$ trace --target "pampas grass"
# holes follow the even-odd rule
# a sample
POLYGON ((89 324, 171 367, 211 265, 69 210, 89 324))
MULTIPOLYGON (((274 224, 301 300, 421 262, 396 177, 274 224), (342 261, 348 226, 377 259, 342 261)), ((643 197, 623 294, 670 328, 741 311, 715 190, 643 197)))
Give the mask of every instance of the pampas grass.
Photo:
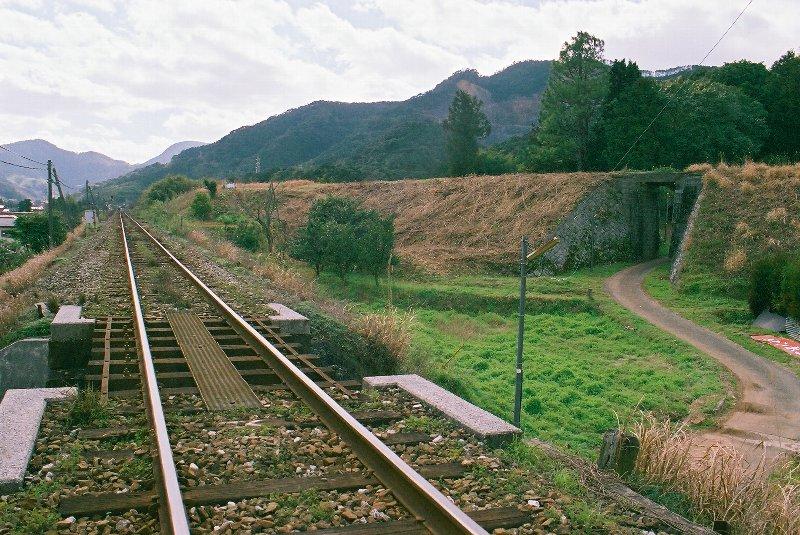
POLYGON ((650 414, 644 414, 634 426, 633 432, 640 439, 640 450, 635 469, 637 475, 645 481, 682 493, 692 504, 695 513, 702 518, 725 521, 733 528, 733 532, 751 535, 787 535, 800 533, 800 480, 791 472, 793 464, 779 465, 769 470, 763 460, 756 466, 749 465, 745 459, 733 449, 717 445, 701 450, 693 441, 685 426, 659 420, 650 414), (697 456, 698 448, 703 454, 697 456))

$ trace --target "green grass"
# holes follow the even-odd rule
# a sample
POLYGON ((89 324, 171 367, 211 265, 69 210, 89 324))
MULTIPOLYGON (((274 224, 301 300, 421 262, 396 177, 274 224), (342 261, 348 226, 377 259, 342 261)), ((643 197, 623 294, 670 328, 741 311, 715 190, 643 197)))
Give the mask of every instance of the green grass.
MULTIPOLYGON (((729 376, 718 364, 687 345, 670 337, 615 304, 601 289, 604 279, 622 266, 606 266, 559 277, 529 278, 525 336, 525 380, 522 425, 526 433, 566 446, 589 458, 594 456, 604 431, 631 417, 640 408, 677 420, 688 415, 690 405, 698 399, 722 399, 729 376)), ((518 278, 477 275, 429 279, 400 279, 393 281, 393 305, 413 309, 415 316, 410 350, 404 368, 421 374, 507 420, 512 419, 518 278)), ((319 279, 320 289, 330 297, 351 300, 359 312, 381 311, 387 303, 385 280, 378 289, 369 277, 352 276, 347 283, 326 274, 319 279)))
POLYGON ((44 318, 40 319, 34 319, 26 323, 20 327, 0 337, 0 348, 4 348, 14 342, 22 339, 36 337, 47 337, 50 333, 50 324, 53 318, 44 318))
POLYGON ((754 353, 771 360, 787 365, 796 373, 800 374, 800 361, 786 353, 766 344, 753 341, 750 334, 775 334, 752 326, 753 317, 745 300, 725 295, 725 280, 711 275, 693 275, 690 284, 683 284, 680 291, 675 290, 669 282, 669 266, 661 266, 650 273, 645 280, 644 288, 652 297, 686 318, 724 336, 754 353))

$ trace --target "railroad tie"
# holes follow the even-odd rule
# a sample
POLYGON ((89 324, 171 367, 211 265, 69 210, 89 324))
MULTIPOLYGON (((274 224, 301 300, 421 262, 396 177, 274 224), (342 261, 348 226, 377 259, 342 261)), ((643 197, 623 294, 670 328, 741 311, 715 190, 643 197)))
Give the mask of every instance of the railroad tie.
POLYGON ((258 397, 236 368, 197 315, 189 312, 177 311, 166 314, 176 339, 199 390, 200 394, 209 410, 222 410, 236 408, 257 408, 261 406, 258 397))

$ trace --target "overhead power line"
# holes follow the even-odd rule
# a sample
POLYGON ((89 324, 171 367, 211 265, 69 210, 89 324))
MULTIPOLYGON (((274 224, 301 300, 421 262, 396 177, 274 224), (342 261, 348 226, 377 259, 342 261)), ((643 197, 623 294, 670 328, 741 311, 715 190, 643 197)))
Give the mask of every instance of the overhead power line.
POLYGON ((29 161, 35 163, 42 165, 47 165, 46 163, 27 157, 16 152, 0 144, 0 148, 19 157, 29 161))
POLYGON ((45 170, 44 168, 27 166, 10 162, 4 161, 6 160, 0 160, 0 163, 3 163, 9 165, 26 169, 37 170, 45 170))
MULTIPOLYGON (((616 171, 637 144, 648 131, 681 91, 688 84, 684 84, 671 96, 657 114, 653 118, 647 126, 634 141, 611 171, 616 171)), ((703 65, 704 63, 726 36, 750 6, 754 0, 749 0, 748 2, 735 18, 729 26, 697 65, 703 65)))

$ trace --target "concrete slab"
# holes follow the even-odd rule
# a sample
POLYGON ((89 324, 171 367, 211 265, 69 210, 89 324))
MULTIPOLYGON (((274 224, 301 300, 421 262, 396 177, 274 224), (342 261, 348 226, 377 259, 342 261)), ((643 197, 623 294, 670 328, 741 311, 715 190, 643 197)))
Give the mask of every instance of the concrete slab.
POLYGON ((90 357, 91 351, 92 336, 94 328, 95 320, 81 317, 82 307, 75 305, 61 305, 51 324, 50 350, 49 361, 50 368, 55 370, 64 369, 72 369, 85 367, 90 357))
POLYGON ((269 316, 271 321, 280 327, 281 331, 288 334, 294 334, 305 335, 310 334, 310 323, 308 318, 280 303, 269 303, 270 308, 274 310, 275 314, 269 316))
POLYGON ((787 319, 780 315, 765 310, 754 320, 752 325, 759 328, 770 330, 774 332, 784 332, 786 329, 787 319))
POLYGON ((7 391, 0 405, 0 494, 13 492, 22 486, 38 433, 47 401, 62 399, 75 395, 77 389, 68 387, 66 388, 15 389, 7 391))
POLYGON ((87 338, 91 340, 95 320, 81 317, 82 306, 74 305, 61 305, 51 324, 51 340, 56 341, 70 341, 81 340, 87 338))
POLYGON ((10 389, 31 388, 45 387, 50 376, 48 362, 48 338, 30 338, 17 341, 4 348, 0 349, 0 399, 2 399, 5 392, 10 389))
POLYGON ((426 379, 416 374, 364 377, 363 382, 365 388, 382 388, 395 386, 404 390, 414 397, 436 409, 452 420, 489 443, 493 446, 497 446, 521 434, 521 430, 498 417, 472 404, 426 379))

